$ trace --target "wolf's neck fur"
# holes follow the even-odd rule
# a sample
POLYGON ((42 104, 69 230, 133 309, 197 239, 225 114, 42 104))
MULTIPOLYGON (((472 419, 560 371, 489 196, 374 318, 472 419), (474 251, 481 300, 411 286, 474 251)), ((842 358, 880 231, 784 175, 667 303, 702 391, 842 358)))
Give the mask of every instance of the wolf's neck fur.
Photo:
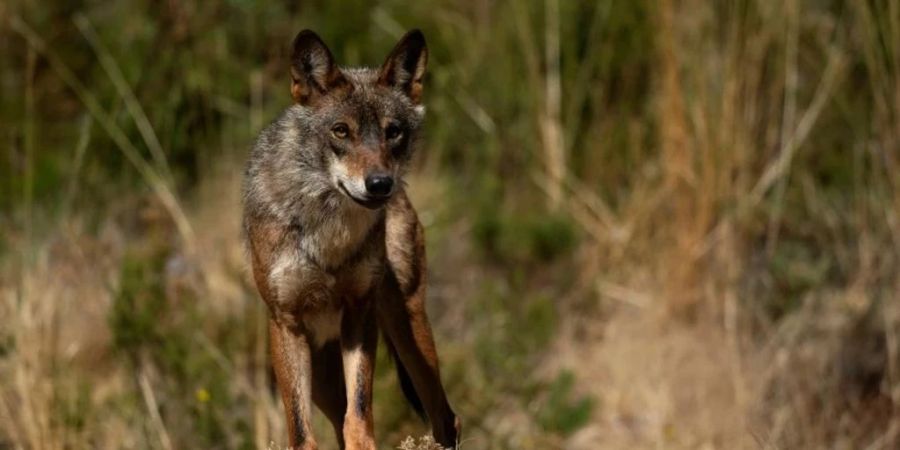
POLYGON ((324 269, 333 269, 344 265, 350 261, 356 259, 356 255, 362 252, 366 241, 370 234, 376 232, 375 227, 379 226, 383 227, 383 210, 373 211, 362 207, 345 198, 341 198, 340 205, 332 212, 314 217, 312 221, 305 221, 311 225, 307 230, 299 230, 300 239, 299 243, 303 253, 312 259, 324 269))

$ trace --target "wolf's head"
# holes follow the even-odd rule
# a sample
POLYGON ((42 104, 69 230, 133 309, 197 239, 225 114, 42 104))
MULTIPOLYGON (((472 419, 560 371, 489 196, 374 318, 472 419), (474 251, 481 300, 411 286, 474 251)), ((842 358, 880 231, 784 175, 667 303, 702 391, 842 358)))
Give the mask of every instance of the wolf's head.
POLYGON ((362 68, 341 68, 336 65, 329 49, 313 31, 303 30, 294 39, 291 59, 292 97, 306 112, 306 144, 313 144, 320 163, 326 168, 334 188, 360 205, 373 209, 383 206, 397 189, 411 156, 418 130, 424 116, 424 108, 420 103, 427 56, 424 35, 416 29, 407 33, 393 49, 380 69, 362 68))

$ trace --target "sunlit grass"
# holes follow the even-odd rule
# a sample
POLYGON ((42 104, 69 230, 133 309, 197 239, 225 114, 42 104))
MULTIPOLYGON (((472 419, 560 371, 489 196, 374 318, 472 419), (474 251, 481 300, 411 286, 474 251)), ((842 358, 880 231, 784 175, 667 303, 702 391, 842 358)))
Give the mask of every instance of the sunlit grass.
MULTIPOLYGON (((0 377, 0 437, 0 448, 282 448, 285 440, 283 416, 268 373, 264 308, 254 290, 240 242, 238 194, 244 158, 257 131, 289 102, 285 61, 289 39, 304 26, 320 32, 341 62, 376 65, 406 28, 424 28, 430 48, 426 138, 408 184, 428 234, 430 305, 450 400, 464 421, 464 448, 895 448, 900 440, 900 344, 900 176, 900 6, 894 1, 675 2, 509 1, 260 2, 256 1, 70 3, 12 1, 0 4, 0 197, 0 377)), ((376 385, 376 431, 381 448, 430 448, 426 428, 403 402, 387 357, 379 355, 376 385)), ((331 427, 319 417, 315 425, 321 448, 335 448, 331 427)))

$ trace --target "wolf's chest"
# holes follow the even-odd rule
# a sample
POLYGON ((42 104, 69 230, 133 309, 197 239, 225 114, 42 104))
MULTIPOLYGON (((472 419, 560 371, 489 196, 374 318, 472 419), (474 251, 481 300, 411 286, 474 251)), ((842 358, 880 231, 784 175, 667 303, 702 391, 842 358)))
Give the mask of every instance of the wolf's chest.
POLYGON ((321 222, 318 227, 301 231, 285 246, 280 249, 269 272, 268 282, 273 292, 271 308, 287 322, 311 321, 305 325, 310 328, 321 328, 321 334, 329 336, 335 317, 348 302, 362 301, 379 281, 383 272, 384 250, 384 223, 380 217, 358 219, 351 216, 350 220, 321 222))
POLYGON ((379 234, 380 217, 375 214, 354 212, 336 215, 322 220, 316 227, 301 235, 299 244, 304 255, 311 259, 323 269, 328 270, 336 269, 362 256, 373 247, 373 240, 378 239, 379 234))

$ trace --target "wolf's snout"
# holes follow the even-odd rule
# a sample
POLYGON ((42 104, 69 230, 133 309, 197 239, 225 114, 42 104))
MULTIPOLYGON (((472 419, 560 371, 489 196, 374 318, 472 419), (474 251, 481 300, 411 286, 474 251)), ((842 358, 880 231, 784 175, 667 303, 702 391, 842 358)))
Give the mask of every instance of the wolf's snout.
POLYGON ((394 181, 391 176, 378 174, 374 174, 366 177, 365 180, 365 186, 368 193, 373 196, 381 197, 385 197, 391 194, 394 181))

